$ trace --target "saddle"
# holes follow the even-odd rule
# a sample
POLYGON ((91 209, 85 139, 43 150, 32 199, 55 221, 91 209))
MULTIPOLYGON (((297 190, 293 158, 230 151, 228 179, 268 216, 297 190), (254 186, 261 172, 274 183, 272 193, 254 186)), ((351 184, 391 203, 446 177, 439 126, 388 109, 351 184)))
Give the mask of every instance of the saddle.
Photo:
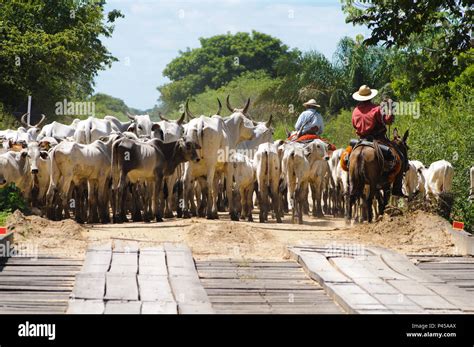
POLYGON ((392 143, 389 145, 373 138, 368 138, 364 139, 353 139, 350 141, 350 145, 342 155, 341 158, 341 165, 344 171, 348 171, 351 151, 360 146, 368 146, 374 149, 378 153, 377 156, 383 168, 383 172, 387 175, 387 178, 390 183, 393 183, 394 179, 401 169, 402 165, 402 155, 392 143))
POLYGON ((302 143, 304 144, 309 143, 316 139, 320 139, 328 145, 328 151, 334 151, 336 150, 336 146, 328 142, 330 141, 319 136, 314 134, 305 134, 298 137, 297 138, 297 134, 292 134, 287 140, 294 142, 302 143))

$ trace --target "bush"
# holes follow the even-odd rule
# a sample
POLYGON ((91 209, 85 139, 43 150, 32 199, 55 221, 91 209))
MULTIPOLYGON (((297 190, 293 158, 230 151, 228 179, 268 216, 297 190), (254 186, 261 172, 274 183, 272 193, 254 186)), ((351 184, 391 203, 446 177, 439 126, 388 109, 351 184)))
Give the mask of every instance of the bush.
POLYGON ((10 214, 10 212, 0 212, 0 227, 5 227, 6 225, 6 221, 7 219, 10 214))
POLYGON ((25 211, 27 207, 25 202, 18 188, 13 185, 11 185, 4 188, 0 189, 0 211, 8 212, 12 212, 18 209, 22 211, 25 211))

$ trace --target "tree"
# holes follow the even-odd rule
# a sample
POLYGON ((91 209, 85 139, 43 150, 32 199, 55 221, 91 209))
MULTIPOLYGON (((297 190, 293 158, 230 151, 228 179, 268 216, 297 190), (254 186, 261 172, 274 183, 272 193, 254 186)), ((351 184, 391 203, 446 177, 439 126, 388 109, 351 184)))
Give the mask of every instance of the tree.
POLYGON ((169 63, 162 74, 172 81, 157 88, 161 94, 161 98, 169 107, 173 108, 190 96, 199 94, 208 88, 216 90, 245 72, 264 71, 274 78, 277 74, 277 66, 280 59, 288 54, 288 48, 280 40, 253 30, 251 34, 242 32, 231 34, 219 35, 208 38, 200 38, 201 47, 180 52, 180 55, 169 63))
POLYGON ((471 47, 472 9, 472 0, 437 0, 423 1, 403 0, 397 1, 373 0, 366 6, 360 7, 351 1, 343 0, 343 9, 347 16, 346 21, 358 25, 363 24, 372 29, 371 36, 363 42, 372 46, 381 43, 388 48, 393 47, 399 49, 394 62, 402 75, 398 74, 400 82, 404 87, 399 89, 408 90, 410 95, 423 88, 439 83, 443 83, 458 75, 464 68, 456 64, 456 57, 462 52, 466 51, 471 47))
POLYGON ((100 41, 100 36, 111 37, 114 28, 112 24, 117 18, 122 16, 120 12, 115 10, 107 13, 107 22, 104 24, 104 2, 94 1, 54 0, 35 0, 25 1, 13 0, 1 2, 0 11, 0 101, 9 109, 18 110, 25 104, 27 94, 34 96, 36 110, 45 113, 54 109, 54 103, 65 98, 83 98, 92 92, 93 80, 97 73, 116 60, 100 41))

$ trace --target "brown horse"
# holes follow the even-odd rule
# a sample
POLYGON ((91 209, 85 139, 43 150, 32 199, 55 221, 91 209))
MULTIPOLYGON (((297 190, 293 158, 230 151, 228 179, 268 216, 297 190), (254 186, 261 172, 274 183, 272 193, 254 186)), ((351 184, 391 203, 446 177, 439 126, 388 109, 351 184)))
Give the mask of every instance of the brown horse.
MULTIPOLYGON (((391 194, 390 189, 391 185, 384 174, 383 167, 383 155, 375 142, 374 147, 361 145, 356 147, 351 153, 350 157, 348 179, 348 191, 346 194, 345 215, 347 224, 352 220, 352 208, 354 204, 358 199, 362 198, 363 202, 363 210, 366 215, 362 217, 372 223, 373 215, 372 203, 375 196, 378 196, 379 206, 379 214, 383 215, 385 207, 388 203, 391 194), (367 184, 368 186, 367 194, 364 194, 364 189, 367 184), (383 197, 378 193, 383 190, 383 197)), ((399 137, 397 129, 394 129, 394 140, 392 143, 397 147, 404 157, 403 162, 407 162, 407 149, 406 140, 409 134, 407 130, 402 138, 399 137)), ((405 166, 402 162, 402 170, 405 170, 405 166)))

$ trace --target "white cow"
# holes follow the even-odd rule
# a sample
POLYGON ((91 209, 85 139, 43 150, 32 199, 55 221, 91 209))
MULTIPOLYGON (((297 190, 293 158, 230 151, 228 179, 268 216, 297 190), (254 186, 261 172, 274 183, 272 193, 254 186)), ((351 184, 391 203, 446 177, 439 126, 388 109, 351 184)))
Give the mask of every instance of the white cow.
POLYGON ((430 165, 428 169, 423 169, 421 170, 425 179, 425 188, 426 196, 429 200, 431 196, 437 197, 443 193, 447 193, 451 192, 453 178, 454 174, 454 170, 452 165, 445 160, 440 160, 434 162, 430 165))
POLYGON ((45 138, 53 138, 57 140, 57 141, 61 141, 67 138, 74 136, 75 128, 80 121, 80 120, 76 119, 71 125, 67 125, 54 121, 51 123, 44 126, 41 130, 37 137, 37 141, 41 141, 45 138))
POLYGON ((104 119, 105 120, 111 123, 112 129, 112 130, 116 132, 121 133, 125 132, 129 128, 132 123, 132 121, 125 122, 121 122, 120 120, 113 116, 105 116, 104 119))
POLYGON ((240 212, 241 210, 240 219, 246 219, 250 222, 253 221, 252 213, 253 205, 252 197, 253 197, 255 178, 254 164, 252 160, 245 155, 237 152, 233 157, 233 169, 235 185, 235 191, 239 193, 240 201, 240 212))
POLYGON ((88 119, 84 120, 78 122, 74 134, 74 139, 77 143, 84 144, 89 144, 100 139, 102 137, 110 135, 112 132, 112 124, 108 120, 93 118, 95 117, 89 117, 88 119))
POLYGON ((416 192, 418 191, 419 182, 418 177, 418 173, 417 168, 410 160, 408 163, 408 168, 403 179, 403 185, 404 195, 408 195, 408 199, 411 200, 416 192))
POLYGON ((185 137, 199 144, 202 149, 198 152, 201 158, 200 162, 189 162, 185 164, 184 181, 184 216, 189 218, 189 202, 193 187, 193 181, 202 176, 206 177, 207 193, 207 219, 218 219, 217 208, 217 195, 218 191, 219 177, 225 177, 227 183, 226 187, 226 191, 229 203, 229 210, 232 220, 239 220, 234 208, 232 194, 233 166, 225 164, 232 162, 232 156, 236 149, 237 144, 243 141, 252 139, 255 135, 253 122, 245 116, 249 106, 250 101, 249 99, 246 105, 243 109, 236 109, 234 113, 225 119, 217 115, 210 117, 201 116, 195 119, 189 111, 188 103, 186 103, 186 113, 191 120, 188 124, 185 133, 185 137))
POLYGON ((28 200, 30 199, 31 188, 32 184, 26 152, 16 152, 10 151, 1 155, 0 156, 0 189, 12 183, 20 190, 24 198, 28 200))
POLYGON ((328 163, 331 177, 329 190, 332 208, 332 212, 334 215, 343 214, 343 207, 344 195, 343 185, 341 181, 343 177, 339 177, 339 170, 343 171, 340 165, 340 160, 344 149, 340 149, 334 150, 328 163))
MULTIPOLYGON (((71 189, 72 185, 79 187, 86 181, 87 186, 89 207, 88 216, 89 222, 96 222, 98 219, 97 210, 99 210, 101 221, 108 222, 109 218, 108 207, 108 198, 109 182, 111 167, 111 159, 110 154, 113 141, 116 137, 111 136, 107 142, 97 141, 86 145, 73 142, 63 141, 50 152, 51 166, 50 185, 47 194, 47 202, 49 206, 52 206, 55 193, 58 192, 61 200, 61 205, 67 212, 69 203, 71 196, 71 189)), ((82 216, 76 214, 76 218, 82 221, 82 216)), ((76 206, 81 202, 76 201, 76 206)))
POLYGON ((295 217, 298 216, 298 223, 303 224, 303 209, 307 199, 308 185, 314 174, 310 169, 316 160, 323 160, 327 156, 327 144, 320 140, 315 140, 305 146, 298 143, 290 143, 285 145, 285 150, 283 154, 282 165, 282 175, 286 178, 286 182, 292 205, 292 222, 295 223, 295 217))
POLYGON ((279 190, 279 185, 281 173, 281 166, 278 147, 275 143, 263 143, 259 145, 254 157, 254 163, 259 192, 258 196, 259 200, 260 215, 259 216, 260 222, 262 223, 268 220, 268 213, 270 210, 270 202, 269 197, 271 200, 271 206, 276 219, 278 223, 282 223, 281 214, 279 190))
MULTIPOLYGON (((47 151, 43 150, 38 142, 30 142, 25 150, 22 151, 22 154, 27 156, 31 174, 32 188, 32 202, 35 207, 43 207, 45 204, 46 193, 49 187, 50 175, 50 168, 51 164, 49 155, 47 151)), ((43 144, 45 144, 45 140, 43 140, 43 144)))

